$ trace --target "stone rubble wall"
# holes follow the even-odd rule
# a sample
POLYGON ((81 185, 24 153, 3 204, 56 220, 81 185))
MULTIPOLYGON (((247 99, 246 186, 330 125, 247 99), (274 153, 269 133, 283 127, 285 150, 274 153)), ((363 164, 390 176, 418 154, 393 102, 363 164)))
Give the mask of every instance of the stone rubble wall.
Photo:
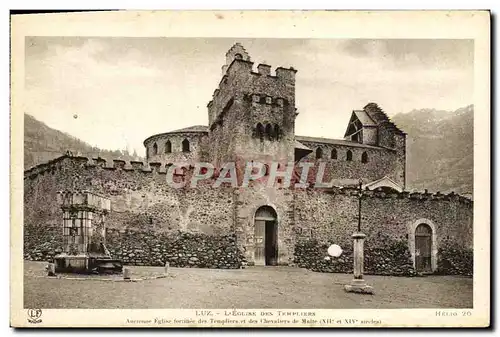
MULTIPOLYGON (((164 266, 167 261, 171 267, 186 267, 232 269, 239 269, 245 260, 242 254, 236 246, 234 235, 211 235, 187 233, 160 233, 152 231, 122 231, 114 229, 106 229, 106 245, 112 257, 121 260, 125 265, 148 266, 164 266)), ((60 227, 29 227, 25 229, 24 244, 24 259, 38 261, 52 261, 54 256, 62 252, 62 231, 60 227)))
MULTIPOLYGON (((155 233, 150 239, 161 246, 153 246, 144 239, 124 239, 123 249, 116 252, 118 258, 126 258, 132 263, 152 264, 170 250, 155 238, 162 237, 164 242, 172 242, 166 238, 177 237, 178 233, 189 233, 191 240, 204 238, 201 244, 213 258, 203 258, 206 265, 226 266, 225 258, 232 267, 236 259, 218 251, 218 245, 234 235, 236 249, 245 253, 249 263, 252 256, 253 215, 260 206, 269 205, 275 209, 278 216, 278 245, 279 263, 292 265, 294 258, 306 265, 323 263, 324 255, 310 251, 311 257, 303 257, 305 253, 297 253, 299 241, 307 239, 339 244, 348 253, 352 245, 351 235, 356 230, 358 205, 357 190, 352 188, 313 189, 268 189, 251 184, 248 188, 235 189, 229 187, 213 188, 210 180, 200 182, 198 187, 177 189, 167 186, 165 168, 161 164, 113 161, 113 167, 103 160, 80 157, 63 156, 45 164, 39 165, 25 172, 24 183, 24 201, 25 259, 46 260, 56 248, 57 242, 61 242, 62 213, 56 199, 57 192, 63 190, 86 190, 111 198, 111 211, 105 219, 108 230, 117 230, 121 233, 155 233), (50 235, 51 227, 58 229, 50 235), (139 250, 140 260, 134 250, 139 250)), ((386 193, 374 191, 364 191, 365 196, 362 201, 362 230, 367 236, 367 248, 388 250, 376 235, 389 236, 391 242, 408 242, 411 238, 411 228, 421 220, 427 219, 435 225, 438 252, 438 272, 465 275, 472 274, 473 214, 473 201, 455 194, 427 193, 386 193)), ((183 256, 182 248, 175 248, 179 264, 191 265, 188 258, 200 258, 189 247, 183 256)), ((376 261, 375 266, 385 273, 393 268, 376 261)), ((399 261, 402 271, 390 271, 404 274, 404 261, 399 261)), ((338 266, 331 270, 344 270, 338 266)))
MULTIPOLYGON (((364 246, 364 273, 372 275, 412 276, 416 275, 406 241, 400 240, 394 240, 389 237, 383 235, 379 235, 365 241, 364 246)), ((294 255, 296 264, 300 267, 309 269, 318 272, 343 273, 353 273, 353 242, 346 242, 340 246, 344 249, 340 257, 332 257, 327 254, 327 250, 333 240, 318 241, 317 239, 305 238, 296 243, 294 255)))

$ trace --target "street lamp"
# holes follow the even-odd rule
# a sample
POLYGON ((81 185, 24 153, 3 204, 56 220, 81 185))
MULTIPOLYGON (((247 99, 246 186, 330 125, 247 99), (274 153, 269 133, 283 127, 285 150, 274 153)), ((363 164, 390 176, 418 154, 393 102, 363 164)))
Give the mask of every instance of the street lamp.
POLYGON ((363 195, 362 190, 362 181, 360 178, 359 182, 358 205, 358 222, 357 231, 352 236, 354 241, 353 248, 354 260, 354 264, 353 279, 350 284, 344 286, 345 291, 366 294, 373 294, 374 292, 373 287, 369 286, 363 278, 364 247, 364 240, 366 235, 361 232, 361 203, 363 195))
POLYGON ((359 179, 359 186, 358 203, 358 233, 361 233, 361 200, 363 195, 362 192, 362 181, 363 180, 359 179))

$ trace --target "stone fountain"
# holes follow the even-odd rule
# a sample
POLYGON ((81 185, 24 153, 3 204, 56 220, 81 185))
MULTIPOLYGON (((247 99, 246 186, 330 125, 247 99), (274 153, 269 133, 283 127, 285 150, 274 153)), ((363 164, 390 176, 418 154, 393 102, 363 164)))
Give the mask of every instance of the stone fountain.
POLYGON ((106 237, 105 218, 110 210, 110 200, 102 196, 86 191, 62 191, 58 193, 58 201, 61 206, 63 213, 63 252, 54 257, 55 265, 55 272, 94 273, 106 273, 121 272, 123 267, 122 262, 112 258, 109 252, 106 248, 106 237))

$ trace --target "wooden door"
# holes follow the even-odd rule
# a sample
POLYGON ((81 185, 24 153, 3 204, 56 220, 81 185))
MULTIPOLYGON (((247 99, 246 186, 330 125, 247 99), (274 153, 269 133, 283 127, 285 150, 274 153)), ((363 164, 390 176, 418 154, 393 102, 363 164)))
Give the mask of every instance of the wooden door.
POLYGON ((415 260, 416 270, 420 272, 432 272, 431 262, 432 242, 432 230, 428 225, 422 224, 417 227, 415 234, 415 260))
POLYGON ((255 223, 254 243, 255 247, 254 254, 254 259, 255 265, 265 265, 265 220, 257 220, 256 218, 255 223))
POLYGON ((266 265, 277 265, 277 238, 276 225, 276 221, 272 220, 273 221, 266 221, 266 226, 265 241, 266 265))

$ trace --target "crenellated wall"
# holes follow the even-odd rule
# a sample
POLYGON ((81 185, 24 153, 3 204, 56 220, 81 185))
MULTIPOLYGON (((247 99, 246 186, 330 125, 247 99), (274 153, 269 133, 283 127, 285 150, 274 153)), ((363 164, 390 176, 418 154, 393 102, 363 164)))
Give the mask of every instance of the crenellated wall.
POLYGON ((253 62, 243 59, 234 59, 229 65, 217 88, 214 92, 212 100, 208 103, 209 121, 209 138, 211 161, 217 166, 228 161, 235 161, 260 160, 261 156, 272 155, 278 160, 286 161, 293 158, 293 150, 295 111, 295 69, 276 68, 276 76, 271 75, 270 66, 261 64, 257 67, 258 72, 252 71, 253 62), (265 124, 270 123, 279 126, 282 136, 279 140, 275 139, 272 143, 258 140, 255 135, 255 129, 258 122, 265 124))
MULTIPOLYGON (((157 162, 146 165, 140 162, 127 163, 117 160, 108 166, 106 161, 97 159, 90 160, 84 157, 68 157, 64 156, 48 164, 39 166, 25 173, 25 188, 24 201, 25 223, 37 223, 41 225, 59 223, 61 218, 60 210, 55 198, 57 191, 66 189, 87 190, 107 196, 111 199, 111 212, 107 220, 108 228, 140 228, 151 226, 160 231, 178 230, 211 234, 227 232, 232 224, 234 204, 231 189, 221 188, 215 189, 201 181, 196 189, 188 188, 176 189, 167 184, 166 167, 157 162)), ((174 176, 174 181, 180 182, 184 176, 174 176)), ((184 179, 189 182, 189 170, 184 179)))

